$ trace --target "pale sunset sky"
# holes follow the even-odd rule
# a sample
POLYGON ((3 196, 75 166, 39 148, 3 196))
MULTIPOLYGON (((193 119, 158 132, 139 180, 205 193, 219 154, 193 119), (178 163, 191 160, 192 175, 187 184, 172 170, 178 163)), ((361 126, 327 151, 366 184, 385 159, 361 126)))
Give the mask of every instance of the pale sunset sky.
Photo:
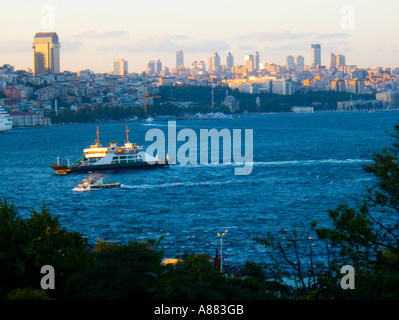
POLYGON ((399 27, 399 1, 395 0, 327 0, 282 0, 276 1, 254 0, 204 0, 200 1, 184 0, 150 0, 130 1, 114 0, 110 1, 72 0, 17 0, 9 1, 3 0, 0 5, 0 65, 9 64, 18 69, 33 68, 32 42, 36 32, 57 32, 61 43, 61 70, 77 71, 87 69, 97 72, 112 72, 112 61, 120 58, 128 61, 130 72, 143 72, 148 60, 160 59, 164 65, 171 69, 175 67, 175 54, 177 50, 184 50, 184 66, 190 66, 194 60, 208 62, 208 57, 217 51, 221 57, 221 63, 225 64, 225 56, 229 51, 234 55, 235 65, 243 64, 245 55, 260 52, 260 63, 275 63, 283 65, 288 55, 305 57, 305 64, 311 64, 311 43, 321 43, 322 64, 329 67, 331 53, 344 54, 347 64, 363 67, 399 67, 399 42, 397 34, 399 27))

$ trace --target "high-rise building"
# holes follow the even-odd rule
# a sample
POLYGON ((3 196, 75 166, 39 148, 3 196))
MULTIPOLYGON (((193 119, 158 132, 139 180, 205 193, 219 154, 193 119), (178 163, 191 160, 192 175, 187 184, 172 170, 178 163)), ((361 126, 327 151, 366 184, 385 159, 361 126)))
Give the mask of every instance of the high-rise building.
POLYGON ((231 69, 234 65, 234 58, 231 53, 230 51, 226 56, 226 69, 229 71, 231 71, 231 69))
POLYGON ((162 63, 158 58, 155 63, 155 73, 158 74, 156 75, 161 74, 162 70, 162 63))
POLYGON ((346 65, 346 61, 345 56, 338 54, 337 57, 337 65, 340 66, 344 66, 346 65))
POLYGON ((213 69, 213 58, 212 56, 208 58, 208 72, 211 73, 213 69))
POLYGON ((221 67, 220 61, 220 57, 217 52, 215 52, 212 58, 212 71, 216 72, 220 71, 220 65, 221 67))
POLYGON ((250 54, 248 55, 246 55, 244 59, 244 65, 246 68, 248 72, 253 72, 255 69, 255 59, 254 55, 250 54))
POLYGON ((127 76, 128 74, 128 62, 123 59, 118 59, 113 62, 113 75, 123 76, 127 76))
POLYGON ((183 52, 182 50, 178 50, 176 53, 176 68, 183 67, 184 67, 184 59, 183 52))
POLYGON ((203 70, 204 72, 206 68, 206 65, 204 61, 200 61, 198 65, 198 68, 203 70))
POLYGON ((304 57, 302 56, 298 56, 297 59, 297 73, 301 73, 304 72, 305 68, 304 57))
POLYGON ((32 46, 33 50, 34 62, 34 73, 35 75, 39 74, 60 73, 60 44, 58 35, 54 32, 47 32, 43 33, 36 33, 32 46))
POLYGON ((151 75, 155 74, 155 61, 153 60, 151 60, 147 62, 146 71, 147 74, 151 75))
POLYGON ((256 52, 254 56, 254 67, 255 71, 259 70, 260 66, 260 56, 258 52, 256 52))
POLYGON ((312 53, 312 67, 313 69, 317 69, 318 66, 321 66, 321 45, 319 44, 313 44, 311 45, 312 53))
POLYGON ((333 53, 331 53, 330 68, 336 68, 337 66, 337 56, 333 53))
POLYGON ((245 63, 245 62, 249 60, 252 61, 253 64, 255 64, 255 60, 254 55, 250 54, 248 55, 246 55, 244 59, 244 65, 245 63))
POLYGON ((287 71, 293 70, 291 71, 296 71, 295 58, 293 56, 289 55, 288 57, 287 55, 286 61, 286 65, 287 71))

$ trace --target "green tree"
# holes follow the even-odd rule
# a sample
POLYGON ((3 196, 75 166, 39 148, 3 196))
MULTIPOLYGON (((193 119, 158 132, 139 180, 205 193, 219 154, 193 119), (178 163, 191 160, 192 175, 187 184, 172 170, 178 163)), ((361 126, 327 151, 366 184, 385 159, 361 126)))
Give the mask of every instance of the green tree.
POLYGON ((57 217, 52 217, 48 209, 44 205, 39 213, 33 209, 29 218, 24 220, 19 216, 14 204, 10 204, 3 198, 0 202, 0 296, 5 297, 12 289, 24 288, 41 289, 40 280, 44 275, 40 273, 42 266, 51 265, 55 270, 55 277, 56 289, 47 291, 49 298, 67 298, 76 295, 79 291, 79 285, 84 278, 85 268, 91 263, 92 258, 86 238, 83 238, 78 232, 69 232, 60 226, 57 217))
POLYGON ((169 297, 174 300, 182 299, 183 300, 205 300, 226 299, 237 295, 236 287, 231 285, 228 280, 205 256, 192 254, 190 255, 185 255, 182 262, 178 262, 173 268, 171 268, 166 276, 174 280, 170 284, 172 288, 169 297))
POLYGON ((96 299, 107 300, 146 299, 150 299, 152 295, 148 288, 154 288, 154 278, 151 274, 158 274, 161 267, 162 251, 156 250, 155 241, 140 242, 135 240, 125 244, 121 244, 110 242, 98 241, 95 251, 95 260, 91 266, 87 269, 87 278, 82 293, 83 299, 98 300, 96 299))

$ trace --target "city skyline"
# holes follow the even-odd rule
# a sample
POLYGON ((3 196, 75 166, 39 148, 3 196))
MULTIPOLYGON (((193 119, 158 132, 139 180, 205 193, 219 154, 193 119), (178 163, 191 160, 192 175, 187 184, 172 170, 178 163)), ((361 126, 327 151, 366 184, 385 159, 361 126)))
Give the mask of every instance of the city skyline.
POLYGON ((234 55, 236 65, 244 63, 245 56, 259 51, 262 63, 275 63, 285 65, 287 56, 303 56, 307 65, 311 63, 311 43, 321 43, 321 64, 329 67, 332 53, 340 53, 346 57, 346 63, 363 67, 398 67, 396 56, 399 49, 393 31, 398 25, 394 13, 399 8, 399 4, 388 0, 381 1, 377 4, 372 1, 338 1, 326 4, 311 0, 302 2, 287 0, 280 4, 266 4, 260 1, 250 0, 245 6, 237 1, 202 2, 200 6, 191 2, 173 0, 166 3, 156 0, 145 3, 130 3, 97 1, 95 6, 91 3, 79 3, 73 0, 67 4, 60 1, 17 1, 1 5, 0 21, 4 30, 13 30, 12 34, 5 32, 0 35, 0 63, 12 64, 18 69, 33 68, 32 53, 32 38, 36 32, 57 32, 62 44, 61 53, 61 71, 90 69, 96 72, 112 72, 113 60, 124 59, 129 62, 129 72, 143 72, 148 61, 160 59, 163 65, 171 69, 176 65, 176 51, 183 50, 185 65, 189 66, 194 61, 205 61, 217 51, 223 60, 229 51, 234 55))

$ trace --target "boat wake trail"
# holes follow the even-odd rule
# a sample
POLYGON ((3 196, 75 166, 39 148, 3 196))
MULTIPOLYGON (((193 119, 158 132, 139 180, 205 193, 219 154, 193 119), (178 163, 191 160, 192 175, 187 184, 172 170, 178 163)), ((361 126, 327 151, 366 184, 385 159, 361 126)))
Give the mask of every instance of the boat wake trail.
POLYGON ((188 164, 184 165, 182 164, 178 164, 177 167, 206 167, 229 166, 241 166, 245 165, 262 166, 279 166, 302 165, 309 165, 332 164, 344 164, 342 165, 361 164, 372 163, 372 160, 362 159, 346 159, 342 160, 336 159, 322 159, 318 160, 297 160, 275 161, 266 161, 245 162, 247 163, 242 162, 238 162, 234 163, 230 162, 226 163, 218 163, 196 164, 188 164))
POLYGON ((121 187, 123 189, 150 189, 165 188, 182 187, 203 186, 208 186, 225 185, 235 183, 237 182, 233 181, 228 180, 228 181, 219 182, 215 181, 213 182, 209 181, 205 182, 183 182, 169 183, 150 185, 144 184, 146 185, 126 185, 122 184, 121 187))
POLYGON ((354 164, 371 163, 372 161, 373 160, 359 159, 346 159, 342 160, 334 159, 323 159, 319 160, 295 160, 281 161, 259 162, 254 162, 253 165, 279 166, 288 165, 308 165, 329 164, 354 164))

